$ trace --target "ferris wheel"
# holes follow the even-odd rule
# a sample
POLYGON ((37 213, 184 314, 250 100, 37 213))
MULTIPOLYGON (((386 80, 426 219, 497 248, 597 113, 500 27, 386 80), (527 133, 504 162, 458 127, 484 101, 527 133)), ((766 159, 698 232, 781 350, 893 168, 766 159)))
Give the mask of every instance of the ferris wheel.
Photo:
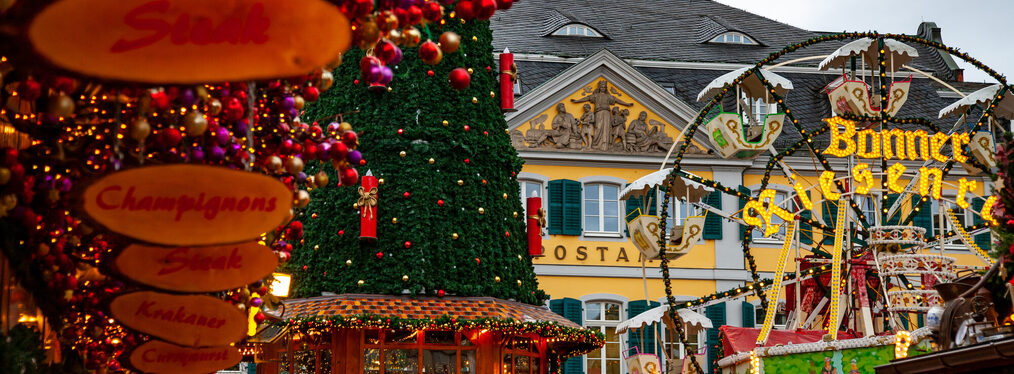
MULTIPOLYGON (((997 119, 1014 119, 1014 100, 1003 77, 965 54, 936 42, 905 35, 869 33, 850 33, 822 36, 786 47, 752 66, 730 72, 712 81, 697 98, 707 104, 685 129, 681 143, 660 187, 666 192, 656 235, 670 305, 676 308, 669 283, 668 262, 689 249, 667 238, 666 221, 679 200, 743 225, 742 247, 755 281, 749 288, 760 299, 766 315, 757 343, 763 345, 776 311, 767 305, 781 294, 783 280, 795 280, 792 328, 824 330, 834 338, 838 330, 850 330, 866 337, 886 328, 900 330, 913 313, 923 313, 943 303, 933 284, 953 281, 962 269, 943 249, 969 251, 987 267, 994 261, 988 254, 989 213, 995 200, 980 177, 993 173, 997 119), (913 75, 936 79, 908 65, 920 56, 915 44, 942 51, 971 63, 996 79, 997 83, 966 96, 954 89, 963 98, 944 108, 932 119, 897 116, 909 98, 913 75), (768 160, 758 189, 746 190, 695 175, 683 169, 683 157, 698 132, 702 132, 718 155, 726 159, 751 160, 766 154, 768 160), (824 88, 833 115, 817 123, 802 123, 794 114, 790 80, 771 71, 779 66, 808 59, 822 59, 818 68, 842 73, 824 88), (759 282, 756 264, 751 252, 755 236, 782 243, 772 283, 759 282), (828 42, 845 43, 832 53, 777 63, 782 56, 828 42), (742 203, 737 207, 714 205, 686 186, 733 196, 742 203), (774 144, 787 133, 794 142, 774 144), (966 175, 952 175, 959 164, 966 175), (978 243, 973 237, 984 234, 987 239, 978 243), (811 165, 800 169, 799 159, 811 165), (785 158, 792 155, 797 167, 785 158)), ((695 215, 676 225, 684 229, 699 224, 703 217, 695 215)))

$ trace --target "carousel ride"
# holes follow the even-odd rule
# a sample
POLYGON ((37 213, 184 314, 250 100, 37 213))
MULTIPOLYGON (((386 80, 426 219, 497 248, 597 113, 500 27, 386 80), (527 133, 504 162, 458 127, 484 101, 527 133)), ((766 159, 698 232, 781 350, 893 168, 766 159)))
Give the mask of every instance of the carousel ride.
MULTIPOLYGON (((928 352, 931 327, 936 331, 942 317, 947 319, 935 345, 944 349, 972 344, 996 334, 1001 307, 986 299, 960 309, 951 302, 978 282, 977 274, 997 263, 990 255, 989 225, 995 223, 990 213, 997 196, 990 196, 983 178, 996 172, 994 132, 1003 131, 999 121, 1014 118, 1014 102, 1007 95, 1010 88, 1002 77, 965 54, 935 42, 904 35, 868 33, 852 33, 817 37, 777 52, 753 66, 733 71, 712 81, 697 98, 707 103, 695 120, 687 125, 673 165, 629 185, 621 196, 644 206, 627 217, 634 243, 647 257, 660 259, 668 299, 667 314, 684 347, 688 346, 680 309, 703 307, 735 298, 756 297, 765 311, 762 327, 746 333, 722 326, 726 349, 710 367, 729 373, 801 370, 821 362, 842 372, 869 372, 890 359, 928 352), (754 281, 739 288, 679 304, 673 299, 668 263, 689 252, 699 241, 706 215, 714 214, 744 225, 742 248, 754 281), (942 110, 937 120, 896 116, 907 101, 914 74, 936 79, 907 64, 920 56, 913 44, 940 50, 971 63, 996 78, 999 83, 965 96, 942 110), (802 59, 774 64, 782 56, 823 42, 845 42, 832 54, 803 59, 822 59, 819 69, 841 69, 842 75, 824 87, 833 116, 816 124, 802 123, 794 117, 788 93, 793 83, 770 70, 802 59), (768 158, 762 182, 753 192, 732 188, 683 170, 682 157, 696 131, 704 131, 718 155, 727 159, 768 158), (781 243, 773 280, 760 280, 752 249, 756 237, 781 243), (657 188, 666 196, 659 215, 650 214, 647 197, 657 188), (737 208, 710 203, 709 193, 730 195, 741 201, 737 208), (779 298, 784 298, 785 330, 772 332, 779 298), (959 265, 952 253, 972 253, 979 263, 959 265), (850 350, 883 348, 887 356, 861 355, 850 350), (796 171, 785 158, 789 157, 815 167, 796 171), (687 209, 679 223, 668 219, 669 211, 687 209), (793 141, 775 148, 775 141, 789 132, 793 141), (749 340, 730 351, 729 340, 749 340), (948 131, 936 124, 956 118, 948 131), (966 173, 955 175, 954 164, 960 164, 966 173), (735 101, 735 112, 726 111, 729 103, 735 101), (833 357, 827 351, 842 351, 833 357)), ((688 347, 693 371, 704 372, 688 347)))

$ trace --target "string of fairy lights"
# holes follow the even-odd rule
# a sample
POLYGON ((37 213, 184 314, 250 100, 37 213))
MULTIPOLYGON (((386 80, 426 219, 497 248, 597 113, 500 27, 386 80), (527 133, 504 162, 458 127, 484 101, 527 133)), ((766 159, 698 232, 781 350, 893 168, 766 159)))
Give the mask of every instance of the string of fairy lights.
MULTIPOLYGON (((688 125, 683 134, 683 140, 675 156, 673 170, 666 179, 664 190, 668 190, 676 177, 685 177, 747 202, 758 200, 748 194, 722 185, 717 182, 694 176, 681 170, 682 160, 697 130, 715 107, 720 105, 730 90, 752 74, 756 75, 774 98, 777 106, 803 138, 768 160, 761 184, 765 188, 770 181, 772 169, 786 156, 792 154, 805 144, 826 171, 833 171, 829 162, 821 153, 814 149, 813 138, 829 130, 829 123, 809 132, 801 126, 782 96, 778 95, 773 86, 763 75, 761 68, 789 53, 821 42, 865 38, 874 38, 881 52, 878 56, 878 73, 881 78, 879 88, 882 109, 887 107, 886 63, 883 51, 885 38, 919 44, 944 51, 963 60, 983 71, 1004 85, 988 106, 983 110, 983 114, 970 131, 969 136, 973 136, 988 119, 992 111, 1009 88, 1004 77, 981 62, 956 49, 937 42, 917 37, 899 34, 883 34, 872 32, 853 32, 848 33, 821 35, 795 44, 789 45, 757 62, 753 67, 731 81, 701 109, 698 116, 688 125)), ((758 288, 763 282, 759 281, 755 263, 748 244, 752 228, 747 228, 743 233, 743 250, 754 282, 745 288, 714 294, 685 303, 686 307, 700 305, 732 293, 735 297, 752 290, 761 301, 762 307, 767 308, 767 300, 758 288)), ((882 110, 879 117, 848 114, 841 117, 845 120, 887 123, 912 124, 928 127, 937 133, 941 128, 931 121, 921 118, 898 118, 882 110)), ((667 299, 671 303, 670 316, 679 326, 682 322, 677 315, 671 288, 668 262, 663 255, 661 264, 667 299)), ((922 238, 926 241, 946 240, 965 231, 972 231, 988 227, 988 222, 922 238)), ((660 223, 661 228, 660 245, 665 246, 666 222, 671 196, 667 191, 663 202, 660 223)), ((868 232, 865 214, 855 201, 851 200, 849 205, 862 224, 856 231, 868 232)), ((798 219, 825 233, 833 233, 833 228, 811 218, 797 215, 798 219)), ((902 224, 910 224, 929 197, 923 196, 902 224)), ((945 177, 956 160, 950 159, 943 168, 941 177, 945 177)), ((847 191, 841 181, 835 179, 834 184, 840 192, 847 191)), ((971 165, 980 169, 989 170, 975 160, 970 160, 971 165)), ((881 185, 887 188, 887 173, 881 177, 881 185)), ((690 355, 695 370, 702 372, 698 363, 690 355)), ((900 277, 906 288, 914 288, 905 278, 900 277)), ((887 206, 888 194, 882 194, 883 206, 887 206)), ((970 147, 966 143, 962 148, 966 155, 970 147)), ((882 159, 881 168, 887 170, 886 160, 882 159)), ((683 334, 679 332, 682 341, 683 334)))

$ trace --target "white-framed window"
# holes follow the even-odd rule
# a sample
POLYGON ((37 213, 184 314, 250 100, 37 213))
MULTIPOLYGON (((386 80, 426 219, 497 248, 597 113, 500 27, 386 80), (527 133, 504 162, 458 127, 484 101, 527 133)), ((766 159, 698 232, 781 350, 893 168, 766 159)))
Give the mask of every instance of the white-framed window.
POLYGON ((523 206, 529 197, 538 197, 543 198, 543 204, 545 205, 546 196, 545 183, 539 180, 527 179, 519 179, 520 191, 520 197, 521 195, 523 206))
MULTIPOLYGON (((681 342, 676 336, 675 332, 668 329, 662 329, 662 336, 665 352, 670 352, 674 355, 673 357, 682 359, 686 357, 686 350, 681 342)), ((685 333, 687 333, 687 341, 691 349, 699 354, 702 352, 702 348, 705 346, 706 330, 701 330, 697 332, 690 330, 694 329, 684 329, 685 333)))
POLYGON ((857 204, 865 217, 865 222, 870 226, 876 226, 876 218, 878 214, 877 205, 880 200, 880 196, 872 193, 868 195, 860 195, 856 196, 857 204))
MULTIPOLYGON (((786 228, 785 221, 777 215, 771 214, 771 224, 778 224, 779 228, 778 232, 769 237, 765 237, 765 227, 755 227, 752 231, 752 240, 755 242, 776 242, 781 243, 786 233, 786 228)), ((771 203, 775 204, 789 211, 795 211, 794 202, 784 203, 788 195, 785 191, 776 191, 774 199, 771 203)), ((760 192, 758 191, 754 191, 752 196, 758 196, 760 192)))
POLYGON ((777 113, 778 109, 777 104, 769 104, 762 99, 758 98, 753 100, 751 107, 753 112, 753 120, 755 124, 763 124, 767 115, 777 113))
POLYGON ((620 233, 621 227, 620 223, 621 219, 619 199, 620 186, 616 184, 606 183, 584 183, 583 188, 584 193, 583 200, 584 234, 594 236, 595 234, 610 235, 616 235, 620 233))
POLYGON ((602 38, 603 35, 587 25, 572 23, 563 26, 552 33, 553 36, 570 36, 589 37, 602 38))
POLYGON ((738 32, 730 31, 721 34, 713 38, 708 42, 713 43, 736 44, 752 45, 757 45, 758 43, 748 36, 742 33, 738 32))
POLYGON ((601 348, 588 353, 585 357, 586 361, 586 374, 621 374, 623 369, 621 350, 620 335, 616 333, 616 325, 623 320, 623 304, 615 301, 595 300, 585 302, 584 311, 584 322, 586 328, 599 331, 605 335, 606 344, 601 348))
MULTIPOLYGON (((683 220, 691 216, 699 214, 699 209, 694 206, 676 198, 677 197, 672 197, 669 203, 668 210, 668 216, 666 220, 666 227, 671 230, 678 226, 683 225, 683 220)), ((662 206, 665 202, 664 192, 660 190, 657 199, 657 211, 659 216, 661 216, 662 210, 662 206)))

